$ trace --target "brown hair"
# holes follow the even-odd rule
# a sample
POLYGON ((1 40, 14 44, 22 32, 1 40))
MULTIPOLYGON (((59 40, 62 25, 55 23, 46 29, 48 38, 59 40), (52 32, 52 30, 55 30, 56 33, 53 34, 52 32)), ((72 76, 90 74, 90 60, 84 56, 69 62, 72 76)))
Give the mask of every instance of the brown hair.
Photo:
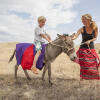
POLYGON ((90 20, 90 26, 94 31, 97 27, 97 26, 96 22, 92 20, 92 16, 89 14, 85 14, 81 16, 86 18, 86 19, 90 20))

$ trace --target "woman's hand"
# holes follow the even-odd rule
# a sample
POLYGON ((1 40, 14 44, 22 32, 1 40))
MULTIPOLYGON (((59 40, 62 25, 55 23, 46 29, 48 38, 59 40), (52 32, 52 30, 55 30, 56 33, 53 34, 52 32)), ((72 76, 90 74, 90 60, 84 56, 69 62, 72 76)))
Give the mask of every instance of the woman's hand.
POLYGON ((74 34, 71 38, 73 39, 71 40, 75 40, 76 38, 76 36, 74 34))
POLYGON ((74 33, 70 36, 72 39, 73 41, 76 37, 75 38, 75 33, 74 33))
POLYGON ((72 40, 74 40, 83 32, 83 28, 80 28, 75 35, 75 32, 72 36, 72 40))
POLYGON ((89 40, 84 43, 88 45, 89 45, 91 41, 89 40))

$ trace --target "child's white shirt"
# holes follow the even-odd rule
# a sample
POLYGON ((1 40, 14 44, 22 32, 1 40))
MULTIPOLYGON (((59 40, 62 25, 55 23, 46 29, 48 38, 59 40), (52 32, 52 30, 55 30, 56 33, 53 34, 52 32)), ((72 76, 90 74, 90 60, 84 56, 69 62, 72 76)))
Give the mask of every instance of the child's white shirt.
POLYGON ((37 26, 34 31, 34 42, 37 41, 41 42, 45 42, 45 40, 39 35, 42 34, 46 34, 46 31, 44 27, 37 26))

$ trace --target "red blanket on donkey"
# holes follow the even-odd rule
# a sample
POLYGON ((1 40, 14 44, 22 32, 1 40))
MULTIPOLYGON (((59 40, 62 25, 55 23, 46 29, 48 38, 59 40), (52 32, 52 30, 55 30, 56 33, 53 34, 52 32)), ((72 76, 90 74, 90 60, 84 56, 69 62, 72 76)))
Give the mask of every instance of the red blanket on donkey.
MULTIPOLYGON (((28 43, 18 43, 20 44, 16 44, 16 56, 17 64, 20 65, 21 63, 22 68, 25 70, 30 70, 33 64, 35 53, 36 55, 36 50, 34 44, 28 43)), ((41 55, 40 55, 36 65, 37 68, 41 70, 42 69, 44 65, 43 60, 44 60, 45 50, 46 44, 43 44, 42 47, 41 55)))

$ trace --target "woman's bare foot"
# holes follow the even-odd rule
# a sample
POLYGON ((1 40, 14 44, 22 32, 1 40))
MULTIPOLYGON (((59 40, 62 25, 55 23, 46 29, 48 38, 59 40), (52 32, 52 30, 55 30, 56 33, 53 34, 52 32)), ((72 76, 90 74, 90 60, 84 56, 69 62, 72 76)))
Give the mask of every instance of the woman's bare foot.
POLYGON ((31 70, 34 74, 38 74, 37 68, 36 67, 32 67, 31 70))

